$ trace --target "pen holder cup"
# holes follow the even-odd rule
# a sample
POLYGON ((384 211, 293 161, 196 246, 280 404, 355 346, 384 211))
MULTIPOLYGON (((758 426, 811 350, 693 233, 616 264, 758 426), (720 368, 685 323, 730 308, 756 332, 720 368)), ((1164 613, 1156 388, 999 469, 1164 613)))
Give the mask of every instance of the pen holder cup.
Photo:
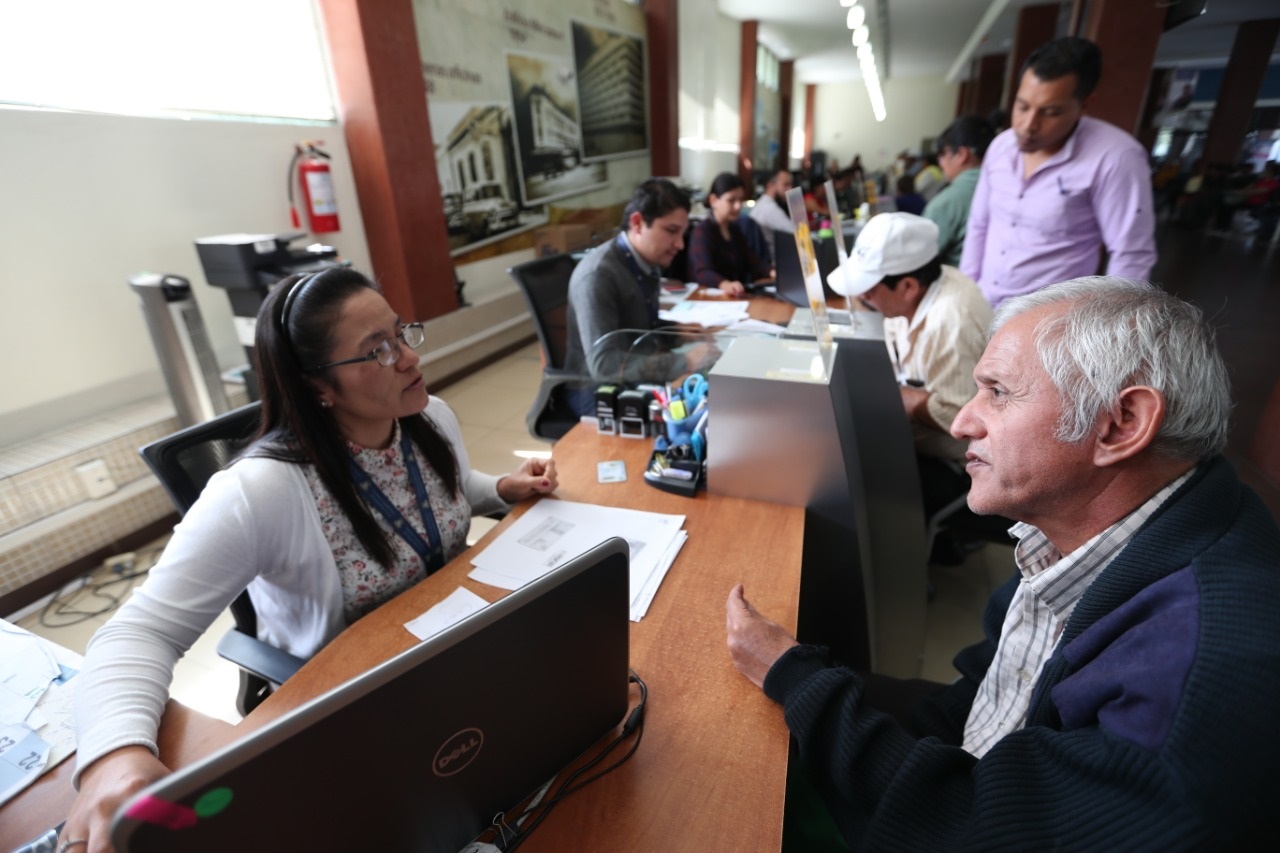
POLYGON ((692 432, 706 410, 698 411, 680 420, 674 420, 667 412, 665 426, 668 440, 674 445, 681 444, 690 444, 692 432))

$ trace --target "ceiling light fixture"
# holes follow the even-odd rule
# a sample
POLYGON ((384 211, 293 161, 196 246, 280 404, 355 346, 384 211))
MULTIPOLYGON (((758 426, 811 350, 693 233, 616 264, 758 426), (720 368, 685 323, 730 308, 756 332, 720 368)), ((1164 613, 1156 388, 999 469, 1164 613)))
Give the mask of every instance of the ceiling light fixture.
POLYGON ((864 7, 860 6, 855 6, 850 8, 847 17, 847 26, 850 30, 854 30, 860 27, 864 24, 866 16, 866 11, 864 7))
POLYGON ((851 7, 857 4, 858 0, 840 0, 840 5, 843 7, 851 7))
POLYGON ((869 40, 869 28, 864 25, 857 28, 853 31, 852 38, 852 44, 856 47, 866 44, 869 40))

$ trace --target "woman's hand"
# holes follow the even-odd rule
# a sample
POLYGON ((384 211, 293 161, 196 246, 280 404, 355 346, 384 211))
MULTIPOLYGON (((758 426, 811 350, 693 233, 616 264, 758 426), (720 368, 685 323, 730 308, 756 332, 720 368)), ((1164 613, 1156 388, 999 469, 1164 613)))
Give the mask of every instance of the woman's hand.
POLYGON ((549 459, 528 458, 522 463, 519 468, 499 480, 497 486, 498 495, 508 503, 516 503, 529 497, 550 493, 559 485, 554 461, 549 459))
POLYGON ((127 746, 111 752, 96 760, 80 775, 79 792, 60 835, 63 847, 71 840, 88 842, 69 847, 69 853, 109 853, 112 849, 109 835, 111 819, 120 806, 137 792, 170 772, 145 746, 127 746))
POLYGON ((716 287, 729 296, 738 296, 745 293, 745 287, 741 282, 737 281, 723 280, 716 287))

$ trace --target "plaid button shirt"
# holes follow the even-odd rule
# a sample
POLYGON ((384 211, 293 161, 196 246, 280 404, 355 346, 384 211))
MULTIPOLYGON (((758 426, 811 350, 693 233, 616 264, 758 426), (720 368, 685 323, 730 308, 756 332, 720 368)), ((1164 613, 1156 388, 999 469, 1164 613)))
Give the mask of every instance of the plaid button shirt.
POLYGON ((1034 687, 1045 662, 1049 659, 1074 608, 1092 582, 1130 541, 1135 533, 1191 475, 1190 470, 1152 496, 1138 508, 1064 557, 1038 528, 1024 523, 1014 524, 1009 533, 1019 539, 1014 558, 1022 577, 1006 614, 997 651, 974 700, 966 724, 963 748, 980 759, 1001 737, 1024 726, 1034 687))

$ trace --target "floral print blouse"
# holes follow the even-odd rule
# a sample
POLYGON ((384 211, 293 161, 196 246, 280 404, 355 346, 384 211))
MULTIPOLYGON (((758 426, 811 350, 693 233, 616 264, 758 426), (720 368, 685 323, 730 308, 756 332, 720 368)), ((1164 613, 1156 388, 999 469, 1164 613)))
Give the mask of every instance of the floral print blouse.
MULTIPOLYGON (((373 561, 365 551, 347 517, 320 478, 314 466, 306 465, 304 471, 319 512, 324 534, 333 554, 341 582, 345 614, 348 625, 427 576, 422 561, 409 544, 397 534, 375 509, 371 513, 385 533, 395 555, 394 565, 385 567, 373 561)), ((390 445, 386 449, 366 448, 346 442, 355 460, 423 538, 427 539, 407 469, 400 450, 400 425, 397 420, 390 445)), ((412 448, 425 484, 431 508, 441 535, 444 557, 447 562, 464 550, 472 513, 465 496, 450 494, 443 482, 414 443, 412 448)))

